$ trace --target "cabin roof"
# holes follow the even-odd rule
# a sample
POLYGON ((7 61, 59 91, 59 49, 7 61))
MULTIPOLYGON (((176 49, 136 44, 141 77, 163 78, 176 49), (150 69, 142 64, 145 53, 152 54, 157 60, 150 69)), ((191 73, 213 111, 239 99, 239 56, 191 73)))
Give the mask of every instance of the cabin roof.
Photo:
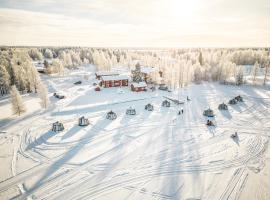
POLYGON ((119 74, 119 73, 111 71, 99 71, 95 73, 97 77, 98 76, 118 76, 119 74))
POLYGON ((103 76, 100 78, 104 81, 119 80, 128 80, 129 78, 129 77, 125 75, 111 76, 107 75, 109 76, 103 76))
POLYGON ((140 87, 147 87, 147 86, 146 82, 141 82, 137 83, 132 83, 133 86, 137 88, 140 87))

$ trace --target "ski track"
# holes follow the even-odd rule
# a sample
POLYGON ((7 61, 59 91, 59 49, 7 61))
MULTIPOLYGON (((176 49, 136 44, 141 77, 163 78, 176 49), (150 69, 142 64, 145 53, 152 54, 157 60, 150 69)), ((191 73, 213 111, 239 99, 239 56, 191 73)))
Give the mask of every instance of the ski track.
MULTIPOLYGON (((184 125, 178 122, 170 124, 170 120, 149 119, 143 123, 145 115, 140 115, 133 121, 115 128, 106 128, 91 122, 89 127, 80 129, 86 136, 68 141, 52 141, 39 135, 40 132, 46 132, 51 123, 55 121, 54 117, 48 118, 42 118, 35 116, 23 126, 12 128, 13 152, 11 164, 12 177, 0 182, 0 192, 4 192, 14 186, 18 187, 21 194, 17 199, 35 198, 42 199, 95 199, 121 188, 160 199, 172 199, 172 196, 160 193, 136 189, 132 186, 140 183, 149 181, 155 178, 183 174, 204 173, 214 173, 234 168, 234 172, 219 198, 220 200, 231 199, 238 199, 244 187, 249 175, 247 165, 251 160, 260 158, 268 147, 270 122, 270 107, 269 98, 258 98, 261 102, 253 102, 254 97, 247 95, 242 95, 245 99, 245 103, 239 103, 228 108, 233 116, 233 120, 225 117, 217 123, 217 127, 213 129, 215 136, 208 139, 199 140, 198 138, 192 138, 181 141, 174 141, 174 137, 179 129, 188 130, 192 133, 198 129, 207 131, 202 118, 199 124, 197 120, 184 125), (52 165, 64 156, 66 152, 78 145, 88 148, 101 145, 113 137, 120 135, 126 135, 125 140, 114 145, 82 163, 62 163, 58 167, 57 174, 46 177, 34 188, 26 188, 24 184, 30 177, 43 173, 52 165), (122 173, 113 172, 109 175, 102 178, 102 174, 106 172, 107 166, 102 164, 102 160, 115 156, 113 163, 119 163, 137 153, 138 148, 147 146, 143 138, 151 139, 151 142, 159 144, 162 137, 168 139, 169 143, 161 143, 159 152, 149 153, 143 157, 133 160, 134 167, 127 169, 122 173), (211 160, 214 154, 224 154, 224 149, 209 153, 208 147, 215 149, 215 144, 222 144, 228 140, 233 140, 229 137, 232 129, 241 132, 240 141, 244 143, 245 153, 228 159, 211 160), (18 154, 37 163, 33 167, 17 174, 16 169, 18 154), (55 151, 63 150, 64 152, 52 158, 46 155, 45 150, 55 151), (178 145, 183 145, 176 155, 172 155, 170 148, 178 145), (140 135, 129 135, 129 131, 135 129, 140 130, 140 135), (116 157, 119 150, 129 148, 122 156, 116 157), (158 157, 170 154, 161 161, 158 157), (168 129, 173 135, 168 137, 168 129), (240 107, 248 102, 245 108, 240 107), (36 127, 32 124, 43 124, 36 127), (197 151, 201 153, 193 157, 197 151), (21 135, 14 134, 21 131, 21 135), (31 144, 33 148, 28 149, 31 144), (83 178, 77 179, 80 175, 83 178), (206 162, 202 160, 210 160, 206 162), (72 192, 76 189, 76 193, 72 192)), ((62 101, 58 101, 55 106, 51 108, 55 113, 63 110, 76 98, 76 94, 69 94, 69 98, 62 101)), ((108 109, 105 107, 98 111, 84 114, 88 118, 103 117, 108 109)), ((63 123, 76 125, 78 119, 63 119, 63 123)), ((50 86, 55 91, 59 91, 54 81, 49 81, 50 86)), ((216 102, 216 96, 207 99, 210 104, 216 102)), ((154 110, 150 115, 158 115, 161 110, 154 110)), ((156 96, 148 98, 141 101, 152 99, 159 100, 156 96)), ((171 107, 169 113, 176 112, 171 107)), ((122 112, 124 108, 114 109, 122 112)), ((222 114, 218 113, 217 119, 222 114)))

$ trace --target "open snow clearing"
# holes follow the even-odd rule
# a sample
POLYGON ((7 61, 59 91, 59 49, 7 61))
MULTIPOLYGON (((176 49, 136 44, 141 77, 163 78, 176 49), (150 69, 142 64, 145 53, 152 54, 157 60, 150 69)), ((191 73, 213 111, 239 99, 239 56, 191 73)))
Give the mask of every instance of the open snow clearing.
MULTIPOLYGON (((94 73, 85 68, 81 68, 65 77, 54 77, 44 76, 43 78, 49 89, 51 102, 49 110, 45 112, 35 113, 22 116, 17 123, 10 121, 3 124, 0 136, 0 156, 1 166, 0 199, 103 199, 248 199, 270 199, 270 193, 270 161, 269 143, 270 135, 270 93, 263 89, 245 86, 220 85, 216 83, 204 83, 181 89, 180 94, 184 100, 187 96, 192 100, 186 101, 179 105, 172 103, 170 107, 163 107, 164 96, 168 96, 168 92, 160 90, 139 92, 132 92, 129 87, 122 87, 123 93, 117 92, 117 88, 104 88, 100 91, 95 91, 94 83, 94 73), (227 104, 229 100, 240 94, 245 100, 234 105, 228 105, 228 110, 219 110, 218 106, 223 102, 227 104), (52 124, 57 121, 61 122, 65 130, 58 132, 52 132, 52 124), (82 115, 90 121, 88 126, 78 126, 78 120, 82 115), (80 77, 87 73, 90 77, 79 85, 72 84, 80 77), (63 91, 66 95, 64 99, 55 99, 53 93, 57 91, 63 91), (214 117, 209 118, 203 115, 203 111, 209 108, 214 111, 214 117), (106 119, 106 115, 110 110, 117 114, 117 118, 113 120, 106 119), (136 115, 126 115, 126 111, 130 106, 136 110, 136 115), (154 110, 150 112, 143 108, 150 102, 154 110), (206 126, 207 119, 213 120, 214 126, 206 126), (230 137, 237 131, 237 137, 230 137), (178 114, 182 108, 183 112, 178 114)), ((175 97, 179 95, 177 91, 172 91, 169 96, 175 97)))

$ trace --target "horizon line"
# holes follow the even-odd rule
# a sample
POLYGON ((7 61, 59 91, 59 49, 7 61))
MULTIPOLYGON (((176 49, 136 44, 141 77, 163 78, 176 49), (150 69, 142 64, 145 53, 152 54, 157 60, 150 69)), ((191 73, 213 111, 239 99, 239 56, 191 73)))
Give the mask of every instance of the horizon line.
POLYGON ((79 46, 71 45, 64 46, 60 45, 59 46, 55 45, 11 45, 0 45, 0 48, 6 47, 13 48, 93 48, 97 49, 101 48, 114 49, 255 49, 259 48, 270 49, 270 45, 268 46, 240 46, 238 47, 234 46, 230 47, 220 46, 194 46, 186 47, 188 46, 178 47, 154 47, 148 46, 142 47, 144 46, 139 47, 129 46, 88 46, 83 46, 77 45, 79 46))

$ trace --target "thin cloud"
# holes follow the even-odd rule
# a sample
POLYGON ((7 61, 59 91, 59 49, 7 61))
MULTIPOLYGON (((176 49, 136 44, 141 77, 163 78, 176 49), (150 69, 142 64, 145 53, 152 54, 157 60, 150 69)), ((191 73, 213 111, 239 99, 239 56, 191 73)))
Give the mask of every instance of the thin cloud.
MULTIPOLYGON (((0 2, 0 44, 11 45, 55 45, 96 46, 199 46, 266 46, 270 44, 269 34, 270 28, 270 14, 265 12, 265 7, 259 7, 259 2, 255 2, 248 0, 241 6, 238 5, 245 2, 242 0, 236 1, 228 0, 217 0, 213 1, 205 0, 192 0, 188 1, 180 0, 151 0, 147 1, 139 0, 135 1, 117 0, 101 0, 97 1, 93 0, 88 1, 84 0, 70 1, 66 0, 46 0, 44 1, 32 0, 21 1, 17 0, 4 0, 0 2), (256 11, 249 13, 244 9, 252 9, 256 11), (251 6, 256 3, 255 9, 251 6), (231 10, 231 6, 236 6, 232 9, 231 10)), ((264 5, 270 5, 264 0, 258 0, 264 5)))

